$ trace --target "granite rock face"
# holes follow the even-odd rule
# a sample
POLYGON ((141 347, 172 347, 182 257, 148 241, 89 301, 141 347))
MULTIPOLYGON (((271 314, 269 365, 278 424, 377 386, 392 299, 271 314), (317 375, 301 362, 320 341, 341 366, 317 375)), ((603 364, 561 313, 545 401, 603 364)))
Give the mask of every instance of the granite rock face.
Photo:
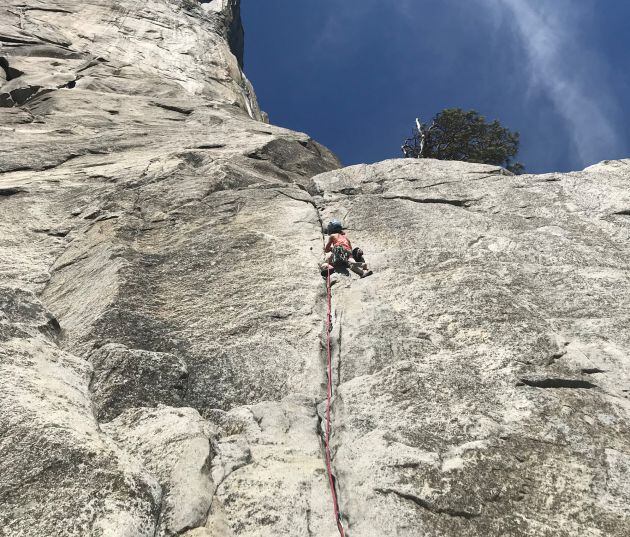
POLYGON ((365 280, 341 274, 333 275, 333 354, 335 359, 332 449, 342 520, 349 536, 627 536, 630 532, 630 364, 628 239, 630 234, 630 161, 607 162, 577 173, 514 177, 496 167, 452 162, 397 160, 340 170, 335 156, 308 136, 266 124, 243 68, 243 36, 237 0, 87 0, 7 0, 0 9, 0 389, 0 536, 188 537, 337 536, 321 445, 323 405, 326 393, 325 351, 326 290, 318 271, 327 219, 343 218, 352 241, 363 248, 376 274, 365 280))
POLYGON ((369 166, 356 166, 315 177, 323 217, 343 216, 352 238, 367 251, 375 276, 353 282, 344 277, 334 287, 334 317, 339 386, 334 411, 335 470, 340 486, 341 508, 350 536, 433 535, 622 536, 630 531, 630 487, 626 479, 630 457, 630 346, 629 315, 630 161, 608 162, 577 173, 514 177, 492 166, 424 160, 393 160, 369 166))
POLYGON ((246 516, 232 502, 240 481, 228 446, 233 442, 253 452, 246 479, 259 486, 237 505, 269 505, 261 523, 270 534, 282 534, 296 516, 304 526, 315 501, 312 524, 335 534, 328 510, 318 508, 327 500, 315 409, 325 377, 320 363, 321 281, 312 275, 322 246, 321 226, 308 189, 311 176, 340 166, 333 154, 305 135, 265 124, 250 84, 242 73, 242 32, 237 1, 10 1, 0 7, 0 307, 0 380, 3 390, 0 417, 0 533, 12 536, 136 536, 177 535, 208 524, 213 533, 240 526, 246 516), (281 400, 294 392, 300 394, 289 419, 310 445, 297 446, 284 430, 271 425, 264 438, 212 423, 217 416, 260 404, 285 408, 281 400), (284 468, 300 468, 292 478, 292 506, 279 501, 284 468), (291 450, 301 450, 305 468, 295 462, 291 450), (264 487, 268 475, 276 475, 274 486, 264 487), (226 461, 219 481, 211 476, 226 461), (263 469, 270 460, 276 467, 271 474, 263 469))
POLYGON ((161 404, 182 405, 186 396, 189 374, 187 366, 182 359, 168 353, 152 352, 140 350, 131 350, 121 344, 108 344, 94 351, 88 356, 93 368, 90 386, 95 414, 99 421, 109 421, 127 409, 161 404))
POLYGON ((163 492, 159 524, 156 534, 164 535, 178 535, 187 529, 205 525, 215 488, 210 472, 210 466, 213 456, 210 425, 194 409, 159 406, 155 409, 137 408, 127 411, 114 420, 104 425, 103 429, 120 447, 139 459, 144 467, 159 480, 163 492))

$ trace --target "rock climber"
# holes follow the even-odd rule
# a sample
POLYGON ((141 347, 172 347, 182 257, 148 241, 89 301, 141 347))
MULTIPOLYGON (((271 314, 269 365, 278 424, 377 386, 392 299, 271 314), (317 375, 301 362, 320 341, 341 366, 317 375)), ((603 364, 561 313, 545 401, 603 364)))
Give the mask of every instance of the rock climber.
POLYGON ((372 275, 372 271, 367 269, 367 265, 363 257, 363 252, 356 247, 355 252, 361 254, 361 262, 355 259, 351 243, 344 231, 342 223, 335 219, 329 222, 328 229, 329 239, 325 247, 325 263, 321 266, 322 274, 325 275, 330 271, 334 271, 336 266, 347 266, 362 278, 372 275))

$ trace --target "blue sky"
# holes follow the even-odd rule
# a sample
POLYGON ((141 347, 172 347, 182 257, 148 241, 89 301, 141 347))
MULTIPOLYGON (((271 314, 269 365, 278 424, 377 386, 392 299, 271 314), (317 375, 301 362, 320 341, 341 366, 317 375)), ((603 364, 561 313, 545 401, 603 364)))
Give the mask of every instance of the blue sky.
POLYGON ((445 107, 471 108, 521 133, 520 159, 529 173, 576 170, 602 160, 630 157, 630 3, 626 0, 242 0, 246 35, 245 68, 256 89, 262 108, 270 114, 272 123, 307 133, 337 153, 345 165, 399 157, 402 140, 409 135, 416 115, 427 120, 445 107))

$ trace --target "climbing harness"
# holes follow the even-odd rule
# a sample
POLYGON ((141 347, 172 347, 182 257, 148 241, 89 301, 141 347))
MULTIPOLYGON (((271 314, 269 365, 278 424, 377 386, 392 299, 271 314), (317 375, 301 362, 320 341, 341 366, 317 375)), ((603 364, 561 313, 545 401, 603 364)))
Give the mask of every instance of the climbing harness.
POLYGON ((348 266, 348 261, 352 253, 341 246, 334 246, 332 249, 332 260, 331 264, 335 267, 339 265, 344 268, 348 266))
POLYGON ((335 484, 335 479, 332 470, 330 447, 332 390, 333 385, 332 368, 331 338, 332 322, 331 293, 331 269, 327 268, 327 320, 326 324, 327 344, 327 374, 328 378, 327 389, 326 422, 326 427, 324 439, 325 447, 326 468, 332 497, 334 515, 338 530, 341 537, 345 537, 344 529, 340 517, 338 501, 335 484))

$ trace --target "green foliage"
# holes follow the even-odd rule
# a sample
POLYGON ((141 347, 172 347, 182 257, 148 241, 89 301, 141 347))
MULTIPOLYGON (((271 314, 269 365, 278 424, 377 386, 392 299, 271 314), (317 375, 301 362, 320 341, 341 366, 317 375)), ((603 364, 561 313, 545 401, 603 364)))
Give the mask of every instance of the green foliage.
POLYGON ((413 158, 433 158, 443 160, 454 160, 503 166, 514 173, 523 173, 525 167, 520 163, 514 161, 519 149, 519 132, 511 132, 496 120, 489 122, 475 110, 465 111, 458 108, 450 108, 444 110, 435 116, 431 124, 421 123, 421 129, 415 128, 413 137, 407 140, 403 148, 405 156, 413 158))

